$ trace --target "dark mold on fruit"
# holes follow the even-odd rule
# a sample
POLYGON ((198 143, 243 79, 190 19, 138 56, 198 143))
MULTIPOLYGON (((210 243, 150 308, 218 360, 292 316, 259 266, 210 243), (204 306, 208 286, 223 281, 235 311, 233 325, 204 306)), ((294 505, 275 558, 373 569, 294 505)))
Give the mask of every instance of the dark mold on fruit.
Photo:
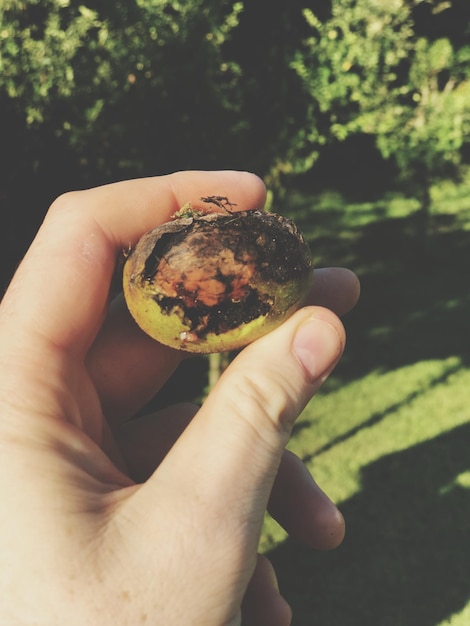
POLYGON ((126 257, 123 274, 123 288, 129 311, 142 329, 157 341, 174 348, 201 353, 238 349, 277 327, 301 305, 309 289, 313 269, 310 251, 295 223, 285 217, 260 211, 234 211, 235 205, 223 196, 208 196, 200 200, 216 207, 216 212, 186 205, 176 212, 172 220, 155 228, 144 235, 126 257))
POLYGON ((271 291, 303 276, 311 269, 311 259, 302 236, 293 222, 284 217, 259 211, 246 211, 226 214, 217 213, 197 214, 167 223, 152 232, 145 250, 146 257, 142 280, 152 284, 152 297, 166 315, 178 315, 190 329, 192 339, 203 337, 209 333, 221 334, 259 317, 269 315, 277 295, 271 291))

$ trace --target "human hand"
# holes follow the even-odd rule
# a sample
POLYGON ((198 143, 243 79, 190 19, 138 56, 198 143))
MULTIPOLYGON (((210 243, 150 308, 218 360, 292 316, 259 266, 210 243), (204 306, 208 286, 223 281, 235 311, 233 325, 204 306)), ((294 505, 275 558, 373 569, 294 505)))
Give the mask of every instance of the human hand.
MULTIPOLYGON (((293 537, 317 548, 330 548, 340 543, 345 527, 341 516, 294 455, 283 451, 294 421, 337 362, 344 346, 344 330, 333 311, 319 306, 304 307, 278 329, 244 349, 230 365, 200 410, 185 404, 153 415, 131 420, 172 374, 183 355, 151 340, 137 328, 119 299, 109 307, 108 294, 118 253, 189 200, 212 193, 236 199, 238 211, 263 205, 265 190, 260 180, 251 174, 232 172, 187 172, 164 177, 130 181, 62 196, 52 207, 0 306, 0 442, 2 471, 0 475, 0 623, 15 626, 75 626, 200 625, 213 626, 240 624, 243 610, 243 624, 282 626, 290 622, 290 610, 277 590, 273 571, 267 559, 257 556, 258 540, 266 506, 293 537)), ((358 295, 357 281, 349 271, 333 269, 317 271, 312 301, 342 313, 353 305, 358 295)))

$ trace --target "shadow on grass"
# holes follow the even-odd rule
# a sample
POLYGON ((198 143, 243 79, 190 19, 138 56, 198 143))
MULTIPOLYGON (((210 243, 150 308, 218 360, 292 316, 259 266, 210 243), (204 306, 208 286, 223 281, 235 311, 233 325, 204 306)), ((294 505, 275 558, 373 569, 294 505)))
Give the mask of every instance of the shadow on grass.
MULTIPOLYGON (((378 424, 391 415, 410 405, 413 401, 423 394, 422 388, 414 390, 398 402, 391 404, 386 410, 372 414, 369 418, 357 426, 332 439, 327 443, 313 451, 302 460, 307 464, 315 457, 352 438, 361 431, 372 427, 378 424)), ((431 379, 428 384, 428 389, 440 385, 445 384, 450 377, 461 369, 461 363, 448 367, 444 373, 431 379)), ((303 421, 295 425, 293 429, 293 435, 303 428, 311 428, 311 422, 303 421)))
POLYGON ((452 614, 460 611, 470 599, 470 501, 468 494, 470 423, 412 448, 382 458, 363 470, 361 493, 342 504, 341 509, 347 521, 347 534, 343 545, 329 554, 309 551, 288 540, 269 554, 277 570, 282 591, 294 609, 293 626, 433 626, 452 614))
POLYGON ((323 226, 330 234, 327 239, 322 235, 312 238, 312 247, 317 250, 319 258, 332 265, 344 265, 356 271, 361 281, 361 298, 356 308, 344 319, 349 338, 345 355, 336 372, 343 382, 358 378, 371 371, 380 368, 389 370, 419 361, 458 355, 465 365, 470 362, 470 282, 468 277, 470 253, 470 232, 462 229, 462 218, 446 215, 434 217, 432 233, 425 240, 420 235, 415 212, 406 217, 377 219, 365 225, 353 226, 349 229, 343 219, 333 213, 331 223, 323 226))

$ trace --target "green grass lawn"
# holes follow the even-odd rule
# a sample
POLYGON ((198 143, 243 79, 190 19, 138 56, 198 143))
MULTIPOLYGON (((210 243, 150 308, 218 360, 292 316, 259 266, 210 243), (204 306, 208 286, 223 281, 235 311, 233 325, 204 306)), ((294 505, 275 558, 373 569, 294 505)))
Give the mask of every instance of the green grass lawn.
POLYGON ((470 620, 470 269, 470 175, 458 186, 448 183, 434 187, 432 229, 426 241, 419 235, 415 201, 391 194, 374 203, 348 203, 337 193, 325 193, 315 198, 291 192, 281 213, 294 216, 307 235, 320 265, 345 265, 357 271, 362 283, 362 298, 355 311, 344 319, 349 339, 345 357, 320 394, 309 404, 297 424, 290 446, 306 463, 322 487, 336 500, 347 521, 347 536, 341 548, 329 553, 313 552, 293 543, 272 520, 267 519, 261 546, 275 564, 282 590, 294 609, 294 626, 467 626, 470 620))

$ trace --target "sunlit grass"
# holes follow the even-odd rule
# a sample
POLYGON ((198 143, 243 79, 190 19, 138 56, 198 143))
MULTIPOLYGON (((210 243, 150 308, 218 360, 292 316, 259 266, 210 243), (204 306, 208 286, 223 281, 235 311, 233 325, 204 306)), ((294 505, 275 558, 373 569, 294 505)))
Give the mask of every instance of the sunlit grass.
POLYGON ((459 360, 451 358, 446 360, 419 363, 383 374, 374 373, 348 385, 343 389, 319 399, 310 405, 303 418, 309 425, 309 429, 301 430, 291 443, 294 451, 304 457, 312 456, 309 465, 320 484, 340 503, 356 494, 361 489, 361 471, 368 465, 383 456, 425 441, 468 421, 470 412, 468 392, 470 388, 470 370, 459 368, 459 360), (333 466, 339 469, 332 472, 333 466))

